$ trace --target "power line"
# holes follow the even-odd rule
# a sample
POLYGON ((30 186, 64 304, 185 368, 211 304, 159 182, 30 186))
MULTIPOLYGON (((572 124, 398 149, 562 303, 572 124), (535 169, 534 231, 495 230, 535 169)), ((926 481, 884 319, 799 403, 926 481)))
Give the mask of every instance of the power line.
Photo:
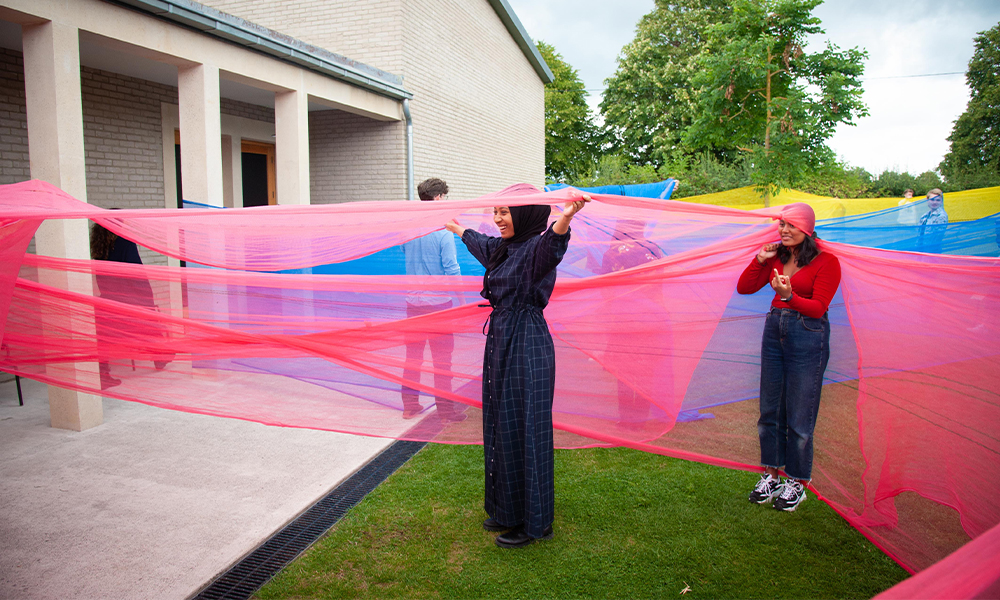
MULTIPOLYGON (((890 76, 870 77, 861 77, 863 81, 883 80, 891 79, 914 78, 937 77, 943 76, 964 75, 966 72, 946 72, 942 73, 935 73, 917 74, 890 76)), ((608 88, 586 88, 581 91, 591 93, 603 93, 608 88)), ((577 93, 582 90, 560 90, 547 88, 545 92, 572 93, 577 93)))
POLYGON ((910 75, 887 76, 877 77, 863 77, 862 80, 872 80, 890 79, 911 78, 934 77, 942 76, 963 75, 966 73, 962 72, 946 72, 944 73, 916 74, 910 75))

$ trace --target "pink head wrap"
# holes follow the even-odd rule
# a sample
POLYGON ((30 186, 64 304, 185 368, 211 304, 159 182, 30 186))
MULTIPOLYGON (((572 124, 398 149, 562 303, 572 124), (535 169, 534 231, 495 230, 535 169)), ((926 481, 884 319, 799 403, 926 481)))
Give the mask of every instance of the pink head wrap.
POLYGON ((779 214, 779 218, 794 226, 808 235, 812 237, 815 224, 815 214, 811 206, 805 203, 795 203, 783 206, 779 214))

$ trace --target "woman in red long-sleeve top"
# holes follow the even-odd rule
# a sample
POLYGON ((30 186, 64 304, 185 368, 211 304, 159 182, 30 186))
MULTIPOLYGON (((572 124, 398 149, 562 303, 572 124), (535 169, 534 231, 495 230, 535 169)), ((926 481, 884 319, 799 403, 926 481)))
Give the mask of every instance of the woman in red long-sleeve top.
POLYGON ((750 501, 761 504, 773 501, 776 509, 792 512, 806 497, 804 486, 811 478, 813 451, 813 433, 818 412, 823 378, 829 358, 830 327, 827 309, 839 286, 841 275, 840 264, 835 256, 818 248, 814 234, 815 214, 807 204, 799 203, 783 207, 778 225, 782 242, 764 245, 739 278, 736 290, 741 294, 754 294, 768 284, 776 291, 764 327, 761 351, 760 411, 758 425, 762 464, 766 470, 750 495, 750 501), (788 477, 782 483, 778 475, 782 467, 788 477))

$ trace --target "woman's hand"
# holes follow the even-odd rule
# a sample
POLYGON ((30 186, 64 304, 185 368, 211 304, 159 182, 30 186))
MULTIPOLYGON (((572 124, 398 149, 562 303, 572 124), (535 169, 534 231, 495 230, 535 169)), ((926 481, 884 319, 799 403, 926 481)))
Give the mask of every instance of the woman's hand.
POLYGON ((756 258, 760 264, 765 264, 767 260, 777 255, 778 243, 773 243, 771 244, 765 244, 759 252, 756 258))
POLYGON ((566 203, 562 214, 570 219, 583 208, 585 204, 591 202, 591 199, 589 195, 583 194, 580 199, 572 202, 566 203))
POLYGON ((569 224, 574 215, 580 211, 586 203, 591 202, 591 197, 584 193, 579 199, 565 204, 563 212, 553 225, 553 230, 555 234, 563 235, 567 233, 569 229, 569 224))
POLYGON ((461 227, 453 218, 453 220, 445 224, 445 228, 449 231, 461 237, 462 237, 466 229, 467 228, 461 227))
POLYGON ((779 274, 776 268, 774 269, 772 278, 770 283, 772 287, 781 299, 785 300, 791 297, 792 293, 792 290, 789 276, 779 274))

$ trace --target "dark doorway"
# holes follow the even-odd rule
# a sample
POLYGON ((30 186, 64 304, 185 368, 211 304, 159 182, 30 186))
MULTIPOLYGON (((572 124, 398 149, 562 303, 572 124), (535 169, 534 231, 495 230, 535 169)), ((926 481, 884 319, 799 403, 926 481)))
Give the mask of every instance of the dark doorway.
POLYGON ((181 159, 181 148, 178 142, 175 146, 175 167, 177 204, 177 208, 183 208, 183 204, 181 159))
POLYGON ((242 152, 242 179, 243 207, 260 206, 265 206, 269 204, 268 159, 267 155, 247 152, 242 152))
POLYGON ((242 140, 241 145, 243 207, 272 205, 277 203, 276 192, 276 178, 275 145, 267 143, 249 140, 242 140))

